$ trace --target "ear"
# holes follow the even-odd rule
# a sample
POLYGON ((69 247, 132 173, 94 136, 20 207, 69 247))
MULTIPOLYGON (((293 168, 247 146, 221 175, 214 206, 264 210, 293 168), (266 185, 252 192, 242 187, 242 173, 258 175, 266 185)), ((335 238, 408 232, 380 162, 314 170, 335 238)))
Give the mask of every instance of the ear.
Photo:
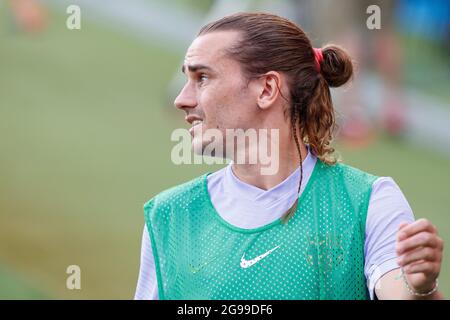
POLYGON ((265 110, 271 107, 281 95, 282 77, 280 73, 274 71, 270 71, 260 77, 258 84, 258 89, 257 104, 259 108, 265 110))

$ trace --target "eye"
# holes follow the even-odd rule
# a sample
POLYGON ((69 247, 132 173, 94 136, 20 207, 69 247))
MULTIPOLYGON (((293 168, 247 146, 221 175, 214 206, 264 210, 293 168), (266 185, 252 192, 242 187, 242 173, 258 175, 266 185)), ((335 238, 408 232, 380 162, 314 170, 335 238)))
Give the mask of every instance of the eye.
POLYGON ((208 80, 208 76, 205 74, 200 74, 198 77, 198 81, 201 83, 206 82, 204 81, 208 80))

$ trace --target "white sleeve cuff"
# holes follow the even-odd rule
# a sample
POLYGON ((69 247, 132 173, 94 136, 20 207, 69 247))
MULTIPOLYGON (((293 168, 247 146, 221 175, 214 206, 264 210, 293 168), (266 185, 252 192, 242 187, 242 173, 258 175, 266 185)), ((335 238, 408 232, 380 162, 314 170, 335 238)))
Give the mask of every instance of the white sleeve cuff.
POLYGON ((397 262, 397 257, 393 257, 383 262, 379 265, 372 265, 369 270, 369 276, 367 280, 367 284, 369 292, 370 298, 372 300, 374 300, 375 293, 375 289, 377 285, 378 280, 384 275, 389 272, 400 267, 397 262))

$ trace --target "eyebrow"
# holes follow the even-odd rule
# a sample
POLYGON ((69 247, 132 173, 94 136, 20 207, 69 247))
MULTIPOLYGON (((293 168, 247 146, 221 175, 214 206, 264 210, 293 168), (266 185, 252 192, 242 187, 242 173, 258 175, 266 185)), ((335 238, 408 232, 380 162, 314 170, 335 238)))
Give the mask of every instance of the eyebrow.
MULTIPOLYGON (((205 69, 206 70, 213 71, 211 70, 213 69, 208 66, 200 64, 195 64, 197 65, 188 65, 187 68, 189 71, 190 72, 197 72, 197 71, 205 69)), ((181 69, 182 73, 185 73, 186 69, 186 66, 184 65, 183 64, 181 69)))

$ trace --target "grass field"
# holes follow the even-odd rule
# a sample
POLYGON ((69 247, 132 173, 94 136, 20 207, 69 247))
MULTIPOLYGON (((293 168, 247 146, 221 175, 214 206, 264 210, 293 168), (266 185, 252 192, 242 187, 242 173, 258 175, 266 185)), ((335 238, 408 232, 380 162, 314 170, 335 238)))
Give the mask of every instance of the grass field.
MULTIPOLYGON (((170 133, 174 128, 183 126, 181 112, 176 120, 173 112, 163 110, 173 108, 171 102, 165 101, 167 83, 179 66, 182 55, 164 51, 154 44, 144 44, 85 22, 81 31, 68 31, 62 16, 54 16, 47 33, 34 37, 14 34, 2 27, 0 34, 0 298, 68 298, 130 299, 133 295, 137 278, 143 218, 142 205, 150 197, 164 189, 216 168, 200 166, 174 166, 170 160, 170 133), (66 290, 66 267, 73 264, 80 265, 82 272, 82 291, 66 290)), ((415 147, 383 138, 364 152, 340 149, 345 161, 373 174, 393 176, 406 195, 417 217, 428 217, 437 224, 448 243, 450 221, 447 203, 450 193, 450 160, 415 147)), ((444 295, 450 296, 450 269, 445 262, 441 282, 444 295)))

